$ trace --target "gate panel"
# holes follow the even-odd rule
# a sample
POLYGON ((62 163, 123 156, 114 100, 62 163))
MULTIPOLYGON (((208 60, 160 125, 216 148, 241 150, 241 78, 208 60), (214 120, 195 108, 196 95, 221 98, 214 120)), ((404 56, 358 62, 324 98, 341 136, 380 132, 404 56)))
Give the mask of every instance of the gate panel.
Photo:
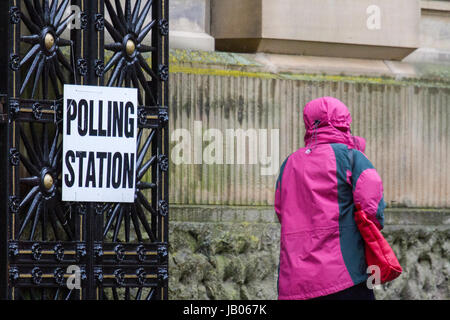
POLYGON ((0 83, 0 125, 2 156, 1 197, 2 201, 1 226, 1 299, 167 299, 168 185, 168 134, 167 84, 168 70, 168 43, 167 4, 165 0, 146 1, 30 0, 11 0, 0 3, 2 34, 8 34, 8 46, 0 55, 7 81, 0 83), (65 83, 139 88, 139 123, 138 127, 136 193, 134 203, 67 203, 61 201, 62 137, 62 88, 65 83), (67 288, 68 266, 78 266, 81 273, 81 290, 67 288), (78 22, 78 27, 72 28, 72 21, 78 22))
POLYGON ((160 43, 162 38, 167 36, 164 20, 162 16, 162 6, 165 1, 115 1, 105 0, 102 8, 105 18, 102 38, 106 39, 100 60, 108 59, 104 66, 102 83, 107 86, 138 88, 139 117, 137 147, 137 167, 135 203, 131 204, 107 204, 103 206, 103 227, 98 244, 103 243, 103 255, 97 257, 96 266, 97 280, 102 277, 102 281, 97 281, 97 298, 104 299, 167 299, 167 237, 161 236, 161 231, 168 228, 162 221, 168 212, 163 182, 167 180, 167 156, 161 146, 162 137, 167 127, 167 111, 160 89, 166 86, 167 76, 164 72, 165 68, 161 57, 167 55, 160 43))

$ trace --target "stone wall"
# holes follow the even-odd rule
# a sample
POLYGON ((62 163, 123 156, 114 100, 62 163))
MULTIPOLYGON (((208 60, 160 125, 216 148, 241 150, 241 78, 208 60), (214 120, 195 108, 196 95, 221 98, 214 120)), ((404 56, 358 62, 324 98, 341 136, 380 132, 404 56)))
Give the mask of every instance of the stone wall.
MULTIPOLYGON (((384 234, 394 249, 404 269, 404 273, 396 280, 376 290, 377 299, 449 299, 450 247, 450 156, 450 103, 450 68, 440 65, 438 72, 399 63, 395 65, 347 59, 320 61, 322 72, 312 71, 311 58, 276 55, 259 55, 181 50, 171 50, 170 102, 170 130, 184 129, 193 134, 198 123, 202 123, 201 134, 208 129, 217 129, 224 133, 228 128, 255 129, 279 129, 279 164, 292 152, 303 145, 302 108, 306 102, 323 95, 332 95, 344 101, 349 107, 353 116, 352 132, 368 139, 366 153, 380 173, 384 183, 385 199, 388 204, 384 234), (401 79, 395 71, 406 67, 413 71, 410 79, 401 79)), ((170 163, 170 299, 276 299, 279 250, 279 226, 272 208, 276 173, 265 177, 261 173, 262 164, 177 164, 170 163)), ((195 147, 186 150, 195 158, 195 147)), ((172 148, 179 143, 176 139, 171 141, 172 148)))
POLYGON ((410 79, 396 79, 393 75, 372 77, 347 75, 309 74, 291 71, 271 72, 267 66, 255 60, 256 55, 213 53, 176 50, 171 53, 171 71, 169 89, 171 146, 170 181, 170 200, 172 204, 207 205, 272 205, 275 184, 279 167, 289 154, 303 146, 304 129, 302 111, 307 102, 323 96, 332 96, 338 98, 348 106, 353 118, 352 133, 366 139, 366 154, 376 168, 384 182, 384 198, 390 207, 450 207, 450 81, 446 79, 437 80, 425 79, 420 76, 410 79), (244 139, 245 153, 254 155, 254 161, 239 148, 227 143, 226 134, 229 129, 254 134, 253 138, 244 139), (180 155, 189 155, 185 163, 175 163, 173 159, 180 155), (212 152, 207 149, 213 145, 217 161, 207 161, 212 152), (188 137, 172 134, 178 129, 188 133, 188 137), (211 129, 223 138, 207 136, 211 129), (238 163, 237 159, 240 154, 245 156, 245 163, 238 163), (180 148, 185 142, 186 146, 180 153, 180 148), (234 157, 230 163, 227 156, 234 157))
MULTIPOLYGON (((279 255, 279 225, 271 207, 225 207, 203 206, 171 206, 170 238, 170 265, 169 299, 277 299, 277 275, 279 255)), ((404 270, 403 274, 395 280, 375 290, 377 299, 450 299, 450 210, 413 210, 391 209, 386 211, 386 226, 383 232, 396 253, 404 270)))

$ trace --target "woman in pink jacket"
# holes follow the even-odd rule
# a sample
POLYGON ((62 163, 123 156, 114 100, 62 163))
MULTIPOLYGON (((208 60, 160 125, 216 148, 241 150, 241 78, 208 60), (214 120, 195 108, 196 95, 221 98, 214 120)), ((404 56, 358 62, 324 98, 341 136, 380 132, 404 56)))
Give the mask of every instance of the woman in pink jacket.
POLYGON ((275 210, 281 225, 280 258, 278 281, 278 291, 279 299, 310 299, 314 298, 337 299, 374 299, 373 291, 367 288, 366 283, 368 276, 363 241, 354 220, 354 203, 359 203, 368 216, 379 228, 383 228, 385 204, 383 198, 382 180, 371 163, 364 154, 365 143, 364 139, 352 136, 350 126, 352 119, 347 107, 340 100, 330 97, 324 97, 309 102, 305 107, 303 113, 306 132, 304 138, 306 146, 291 154, 282 164, 276 185, 275 202, 275 210))

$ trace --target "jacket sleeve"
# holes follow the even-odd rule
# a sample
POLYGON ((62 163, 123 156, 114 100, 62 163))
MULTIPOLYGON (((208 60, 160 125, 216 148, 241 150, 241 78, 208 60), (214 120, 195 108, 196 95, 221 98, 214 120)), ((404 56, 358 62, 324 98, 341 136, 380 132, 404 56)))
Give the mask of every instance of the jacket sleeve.
POLYGON ((281 224, 282 216, 282 179, 285 167, 289 157, 283 162, 283 163, 280 168, 280 170, 278 178, 276 182, 275 190, 275 194, 274 207, 276 213, 279 221, 281 224))
POLYGON ((385 204, 383 194, 383 186, 381 178, 372 164, 363 153, 357 150, 353 149, 352 173, 351 175, 354 204, 360 204, 362 210, 366 213, 368 218, 375 223, 376 226, 381 230, 384 226, 384 214, 385 204))

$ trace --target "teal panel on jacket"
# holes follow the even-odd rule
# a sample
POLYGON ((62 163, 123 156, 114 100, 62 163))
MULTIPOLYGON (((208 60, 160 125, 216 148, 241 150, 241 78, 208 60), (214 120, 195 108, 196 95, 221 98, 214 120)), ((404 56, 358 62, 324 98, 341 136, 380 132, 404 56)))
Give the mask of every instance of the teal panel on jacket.
MULTIPOLYGON (((335 154, 337 171, 336 169, 338 188, 339 218, 339 230, 341 251, 345 264, 353 282, 355 285, 367 280, 368 276, 366 272, 367 266, 365 259, 364 246, 364 242, 354 220, 354 209, 352 187, 347 182, 347 170, 351 170, 351 162, 349 156, 353 150, 349 151, 348 147, 343 144, 331 144, 335 154)), ((355 163, 353 165, 360 165, 355 163)))
POLYGON ((285 167, 286 164, 289 158, 289 155, 282 164, 280 168, 280 171, 279 176, 276 182, 276 189, 281 188, 281 186, 282 178, 285 167))
POLYGON ((373 169, 374 167, 364 154, 357 150, 353 149, 350 154, 353 153, 353 161, 352 180, 353 190, 355 190, 356 186, 356 184, 362 172, 368 169, 373 169))
POLYGON ((384 200, 384 196, 383 196, 378 205, 377 214, 376 212, 376 217, 379 222, 381 226, 381 228, 384 228, 384 210, 386 206, 386 204, 384 200))

